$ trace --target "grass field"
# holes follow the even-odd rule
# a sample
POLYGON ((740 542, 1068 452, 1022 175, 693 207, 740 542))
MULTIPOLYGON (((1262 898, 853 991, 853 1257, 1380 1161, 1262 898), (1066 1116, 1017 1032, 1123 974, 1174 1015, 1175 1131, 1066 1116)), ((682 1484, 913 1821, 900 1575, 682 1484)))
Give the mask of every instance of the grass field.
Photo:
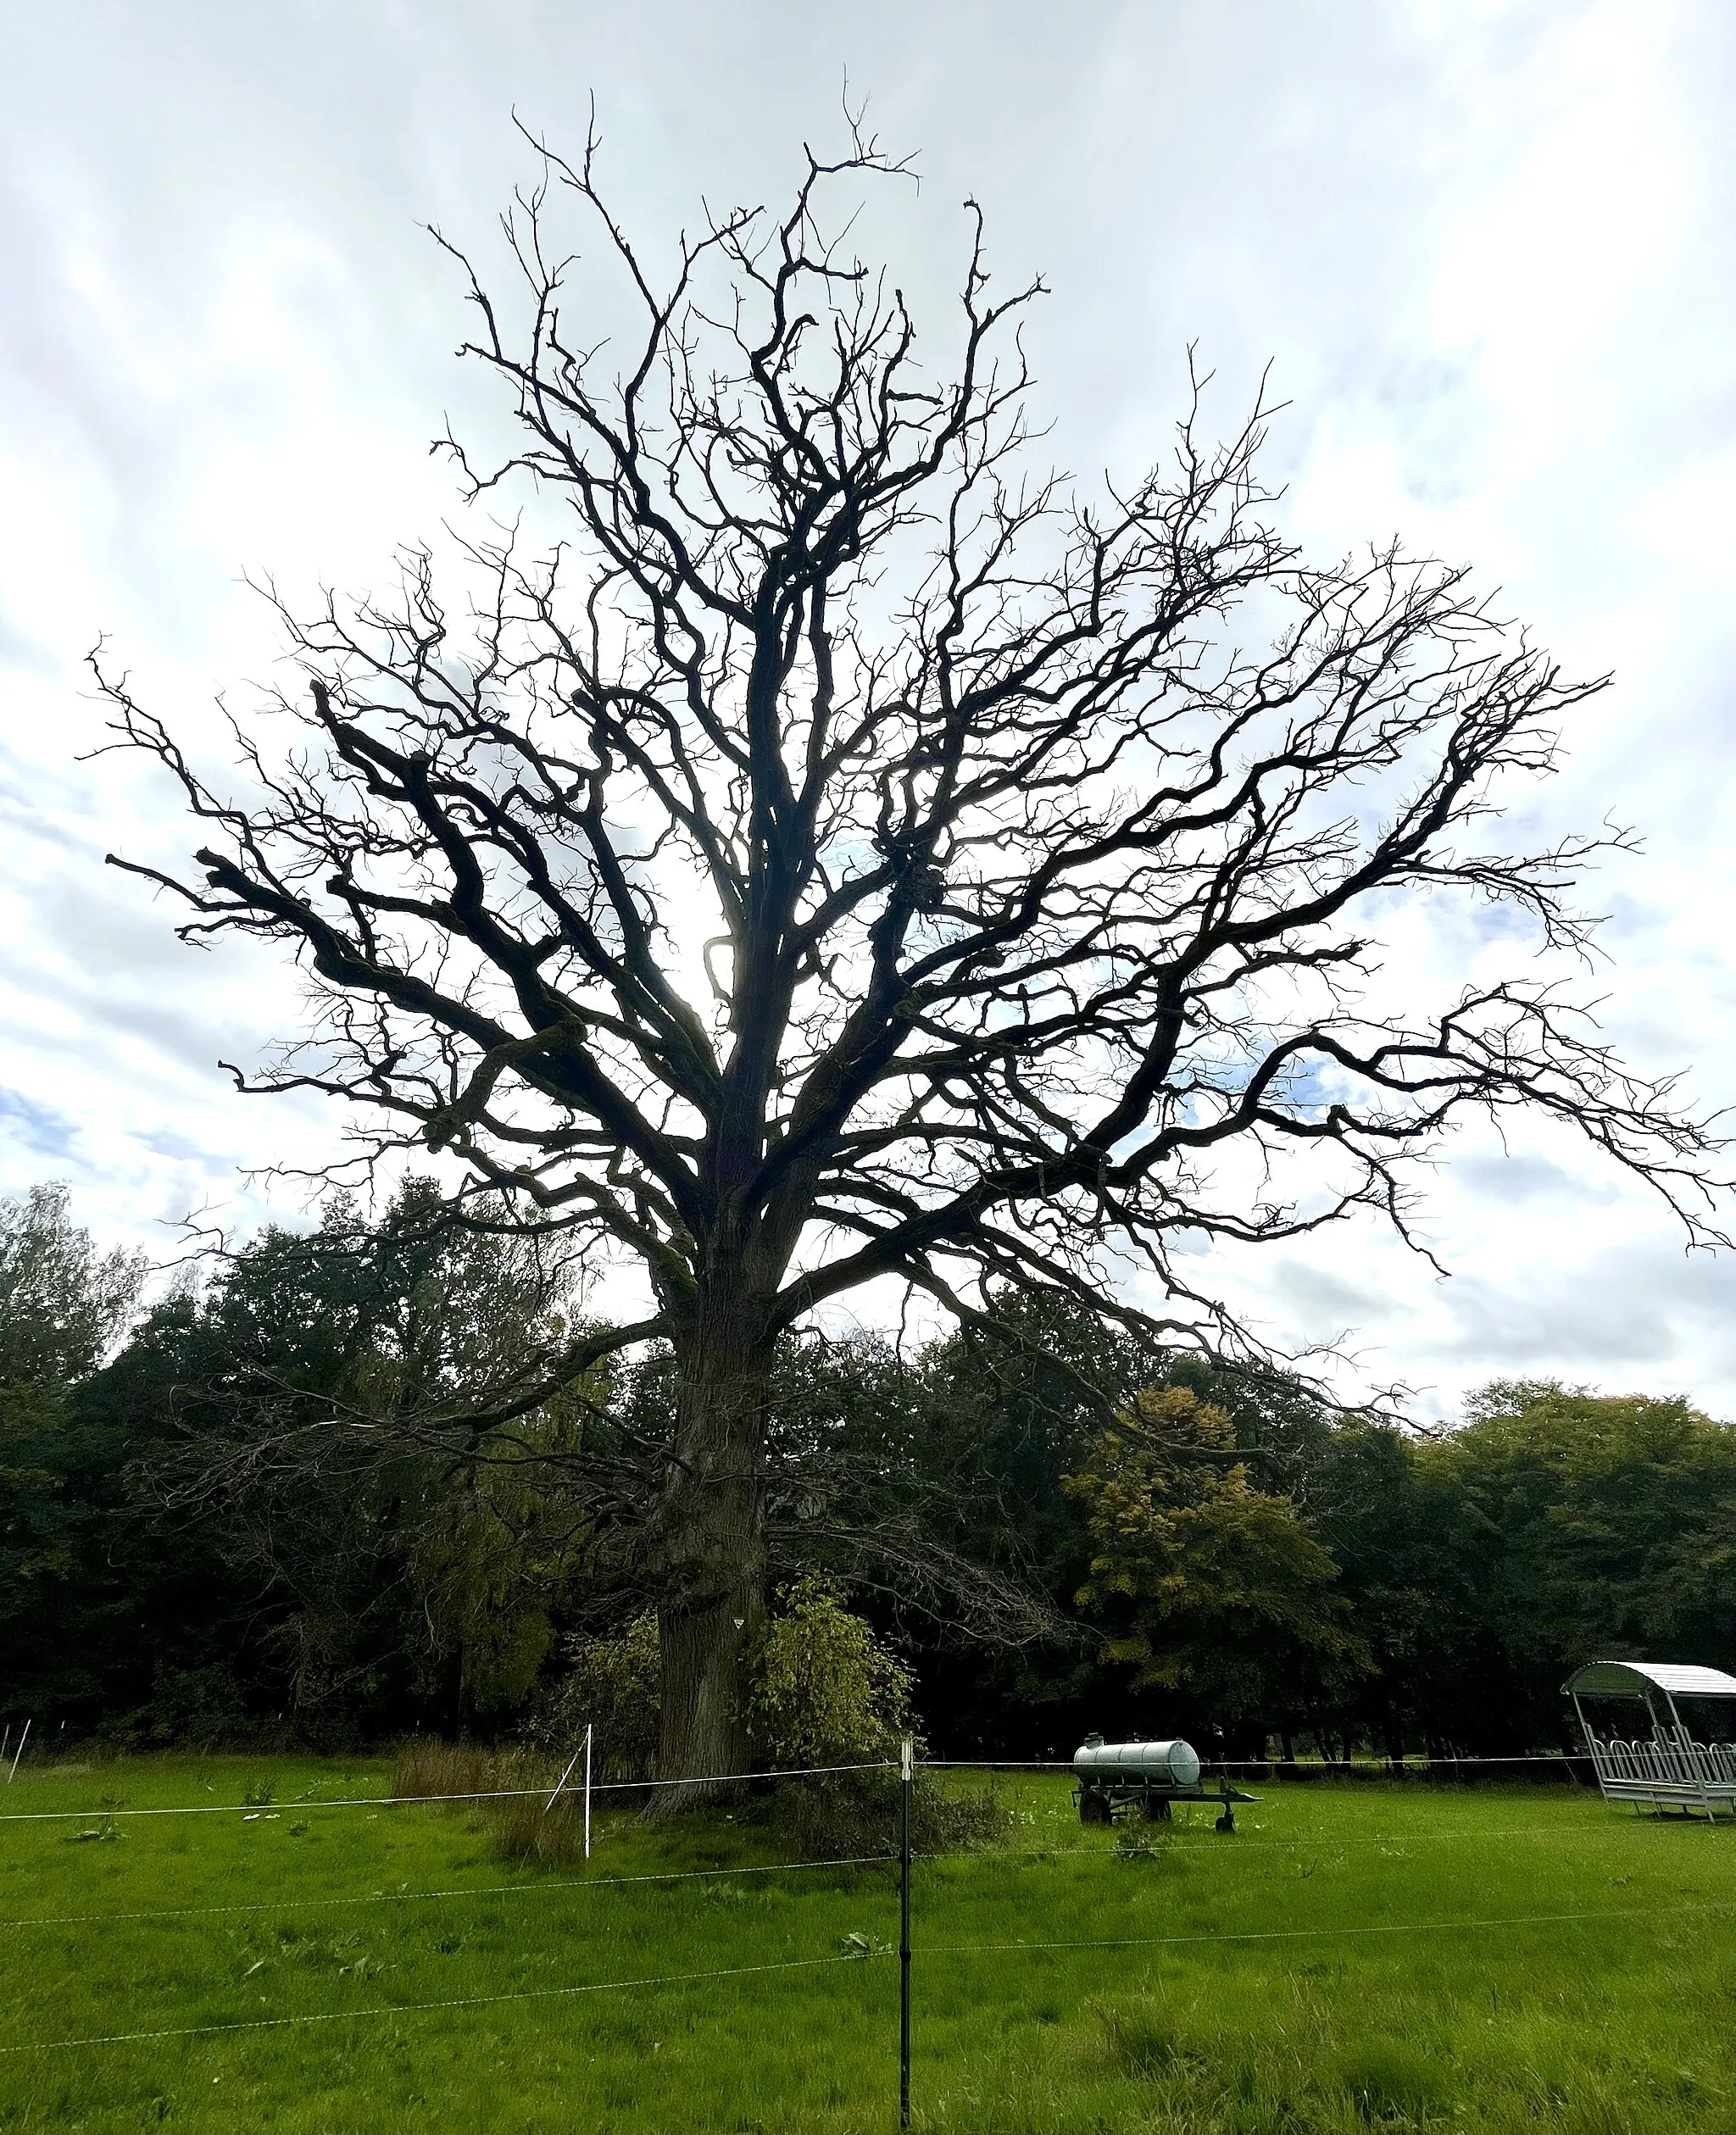
MULTIPOLYGON (((722 1816, 670 1829, 604 1815, 588 1869, 504 1862, 480 1810, 320 1805, 387 1791, 387 1763, 208 1757, 20 1771, 0 1811, 88 1810, 73 1822, 0 1822, 0 2127, 33 2130, 880 2130, 897 2126, 897 1886, 886 1867, 776 1868, 767 1832, 722 1816), (199 1816, 105 1815, 106 1809, 242 1804, 254 1807, 199 1816), (574 1990, 715 1971, 732 1977, 574 1990), (746 1870, 663 1882, 607 1880, 746 1870)), ((927 2130, 1736 2130, 1736 1828, 1637 1818, 1580 1792, 1518 1787, 1461 1791, 1374 1783, 1267 1787, 1232 1838, 1200 1821, 1122 1837, 1077 1826, 1064 1777, 1008 1782, 1014 1834, 1001 1846, 919 1863, 914 1893, 915 2124, 927 2130)))

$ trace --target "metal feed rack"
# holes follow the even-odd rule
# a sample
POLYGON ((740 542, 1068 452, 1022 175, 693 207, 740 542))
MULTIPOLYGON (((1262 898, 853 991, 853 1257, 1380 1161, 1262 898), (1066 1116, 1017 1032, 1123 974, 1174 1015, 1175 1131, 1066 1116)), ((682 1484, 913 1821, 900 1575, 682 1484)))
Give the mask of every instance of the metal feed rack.
POLYGON ((1706 1666, 1630 1660, 1591 1662, 1577 1669, 1562 1688, 1572 1698, 1604 1798, 1663 1809, 1699 1811, 1712 1820, 1726 1807, 1736 1816, 1736 1743, 1728 1739, 1696 1740, 1678 1710, 1677 1699, 1720 1701, 1731 1718, 1736 1715, 1736 1677, 1706 1666), (1598 1734, 1587 1717, 1582 1699, 1619 1699, 1643 1701, 1652 1725, 1650 1739, 1598 1734))
POLYGON ((1218 1801, 1221 1804, 1216 1827, 1221 1832, 1234 1832, 1233 1804, 1259 1799, 1232 1788, 1227 1776, 1221 1777, 1216 1790, 1209 1793, 1200 1785, 1201 1770, 1199 1757, 1188 1743, 1177 1740, 1107 1743, 1100 1735, 1092 1734, 1075 1754, 1072 1765, 1078 1782, 1076 1796, 1082 1823, 1111 1823, 1118 1815, 1138 1815, 1154 1821, 1169 1821, 1173 1802, 1218 1801))

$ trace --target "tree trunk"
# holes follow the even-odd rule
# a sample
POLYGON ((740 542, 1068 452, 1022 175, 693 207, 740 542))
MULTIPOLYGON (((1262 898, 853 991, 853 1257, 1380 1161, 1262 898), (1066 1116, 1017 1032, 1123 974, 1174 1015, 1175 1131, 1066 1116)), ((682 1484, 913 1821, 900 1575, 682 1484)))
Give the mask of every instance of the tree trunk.
POLYGON ((746 1768, 742 1660, 765 1620, 766 1568, 763 1526, 763 1457, 770 1345, 757 1335, 756 1315, 737 1293, 699 1313, 690 1334, 678 1343, 675 1454, 654 1527, 662 1678, 658 1777, 701 1782, 657 1790, 653 1813, 674 1814, 716 1797, 726 1789, 715 1782, 746 1768))

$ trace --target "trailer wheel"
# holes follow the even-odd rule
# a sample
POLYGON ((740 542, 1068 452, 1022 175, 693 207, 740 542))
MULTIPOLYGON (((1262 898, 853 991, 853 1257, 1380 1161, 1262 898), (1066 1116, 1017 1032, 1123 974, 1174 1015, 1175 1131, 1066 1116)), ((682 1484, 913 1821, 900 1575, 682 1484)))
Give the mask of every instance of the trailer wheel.
POLYGON ((1092 1825, 1107 1824, 1112 1822, 1112 1810, 1108 1797, 1089 1788, 1080 1791, 1080 1818, 1082 1824, 1092 1825))

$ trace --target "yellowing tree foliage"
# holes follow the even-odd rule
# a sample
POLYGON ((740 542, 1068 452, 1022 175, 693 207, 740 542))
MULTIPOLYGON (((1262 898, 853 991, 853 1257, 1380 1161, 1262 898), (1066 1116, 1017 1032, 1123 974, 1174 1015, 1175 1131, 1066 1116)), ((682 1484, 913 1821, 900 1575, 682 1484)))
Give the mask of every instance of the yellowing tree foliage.
POLYGON ((1108 1648, 1112 1659, 1133 1664, 1139 1684, 1211 1692, 1229 1714, 1271 1706, 1276 1676, 1292 1694, 1280 1700, 1299 1710, 1317 1689, 1356 1675, 1368 1665, 1366 1648, 1347 1626, 1348 1608, 1333 1590, 1338 1567, 1288 1498, 1259 1488, 1238 1452, 1231 1416, 1185 1386, 1143 1389, 1095 1440, 1088 1465, 1062 1480, 1065 1489, 1085 1502, 1094 1554, 1079 1604, 1120 1621, 1108 1648))

